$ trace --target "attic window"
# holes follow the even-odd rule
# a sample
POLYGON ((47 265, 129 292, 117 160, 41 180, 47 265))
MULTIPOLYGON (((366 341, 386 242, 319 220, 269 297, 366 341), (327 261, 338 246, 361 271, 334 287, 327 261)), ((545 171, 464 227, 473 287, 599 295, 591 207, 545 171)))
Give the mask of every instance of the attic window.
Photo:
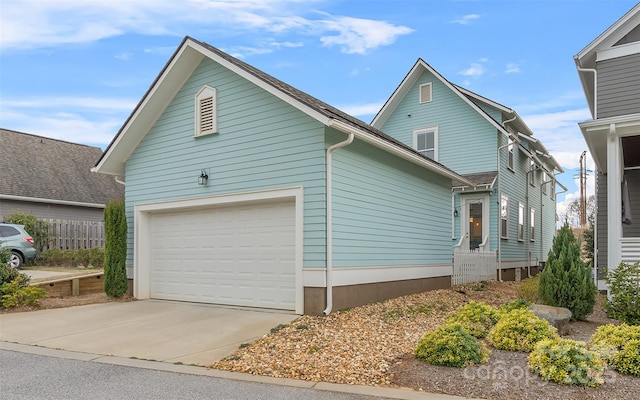
POLYGON ((425 84, 420 85, 419 90, 420 99, 419 100, 420 104, 430 102, 432 101, 432 83, 430 82, 425 84))
POLYGON ((217 90, 208 86, 204 86, 196 95, 195 102, 195 137, 215 133, 217 132, 217 90))

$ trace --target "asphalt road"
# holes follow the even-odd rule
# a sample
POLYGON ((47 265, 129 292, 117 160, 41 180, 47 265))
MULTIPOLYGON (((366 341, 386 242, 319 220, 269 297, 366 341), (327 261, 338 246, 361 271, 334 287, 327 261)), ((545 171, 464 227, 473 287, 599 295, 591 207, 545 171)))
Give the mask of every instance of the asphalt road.
POLYGON ((52 357, 4 350, 0 350, 0 396, 3 400, 26 399, 32 400, 43 399, 50 400, 54 399, 77 400, 152 399, 156 400, 167 399, 235 399, 273 400, 286 399, 360 400, 379 400, 383 398, 361 395, 275 385, 177 373, 52 357))

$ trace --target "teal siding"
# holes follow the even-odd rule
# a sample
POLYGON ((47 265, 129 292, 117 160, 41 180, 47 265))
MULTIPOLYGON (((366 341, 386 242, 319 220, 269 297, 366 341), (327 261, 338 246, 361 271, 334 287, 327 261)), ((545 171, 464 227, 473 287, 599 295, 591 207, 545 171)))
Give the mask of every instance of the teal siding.
POLYGON ((451 264, 452 254, 451 231, 451 203, 450 180, 398 158, 362 142, 355 141, 352 145, 334 152, 333 183, 333 239, 334 267, 421 265, 445 263, 451 264))
MULTIPOLYGON (((276 188, 304 186, 304 267, 325 267, 325 189, 324 126, 300 111, 210 60, 205 58, 188 79, 129 158, 126 165, 126 194, 130 249, 133 249, 133 205, 139 203, 174 200, 276 188), (205 83, 218 89, 218 134, 194 138, 194 96, 205 83), (196 181, 201 169, 209 169, 209 182, 207 186, 199 186, 196 181)), ((129 254, 128 263, 132 263, 133 255, 129 254)))
POLYGON ((433 75, 425 71, 391 115, 380 129, 391 136, 413 147, 413 130, 421 128, 438 126, 438 161, 460 174, 496 170, 496 128, 457 94, 452 91, 433 75), (419 85, 432 81, 432 102, 419 104, 419 85))

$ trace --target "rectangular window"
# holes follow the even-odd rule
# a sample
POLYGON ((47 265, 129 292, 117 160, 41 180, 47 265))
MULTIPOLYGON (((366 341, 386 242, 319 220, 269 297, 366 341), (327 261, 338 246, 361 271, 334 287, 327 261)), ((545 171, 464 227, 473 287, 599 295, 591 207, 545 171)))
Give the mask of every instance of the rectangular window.
POLYGON ((523 242, 524 238, 524 220, 525 206, 521 203, 519 203, 518 224, 518 240, 523 242))
POLYGON ((424 84, 420 85, 419 90, 419 95, 420 99, 419 100, 420 104, 430 102, 432 101, 432 83, 431 82, 424 84))
POLYGON ((530 213, 530 239, 531 241, 535 241, 535 209, 531 208, 530 213))
POLYGON ((543 171, 542 176, 542 192, 545 196, 547 193, 547 186, 546 182, 548 181, 548 176, 546 172, 547 171, 543 171))
POLYGON ((535 162, 532 160, 530 160, 530 161, 529 182, 531 186, 535 186, 535 179, 536 169, 535 162))
POLYGON ((514 148, 515 146, 513 141, 510 137, 508 140, 508 168, 512 170, 514 170, 514 148))
POLYGON ((421 154, 436 161, 438 160, 438 153, 437 149, 438 141, 438 135, 437 126, 432 128, 428 128, 420 129, 414 131, 414 148, 421 154))
POLYGON ((501 238, 506 239, 508 234, 507 230, 508 226, 508 197, 503 195, 501 198, 501 206, 500 210, 501 216, 501 228, 500 232, 501 238))
POLYGON ((551 194, 550 195, 551 199, 555 201, 556 190, 555 185, 555 179, 552 179, 552 182, 550 184, 551 188, 550 190, 551 194))

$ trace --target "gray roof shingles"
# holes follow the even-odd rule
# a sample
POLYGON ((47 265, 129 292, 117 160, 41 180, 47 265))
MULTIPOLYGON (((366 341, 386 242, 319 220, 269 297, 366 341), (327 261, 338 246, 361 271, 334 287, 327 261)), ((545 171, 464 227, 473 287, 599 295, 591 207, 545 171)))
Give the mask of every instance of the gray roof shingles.
POLYGON ((106 204, 110 199, 124 198, 124 186, 116 182, 113 177, 90 172, 90 169, 101 156, 102 150, 98 148, 0 128, 0 194, 23 197, 96 204, 106 204))

